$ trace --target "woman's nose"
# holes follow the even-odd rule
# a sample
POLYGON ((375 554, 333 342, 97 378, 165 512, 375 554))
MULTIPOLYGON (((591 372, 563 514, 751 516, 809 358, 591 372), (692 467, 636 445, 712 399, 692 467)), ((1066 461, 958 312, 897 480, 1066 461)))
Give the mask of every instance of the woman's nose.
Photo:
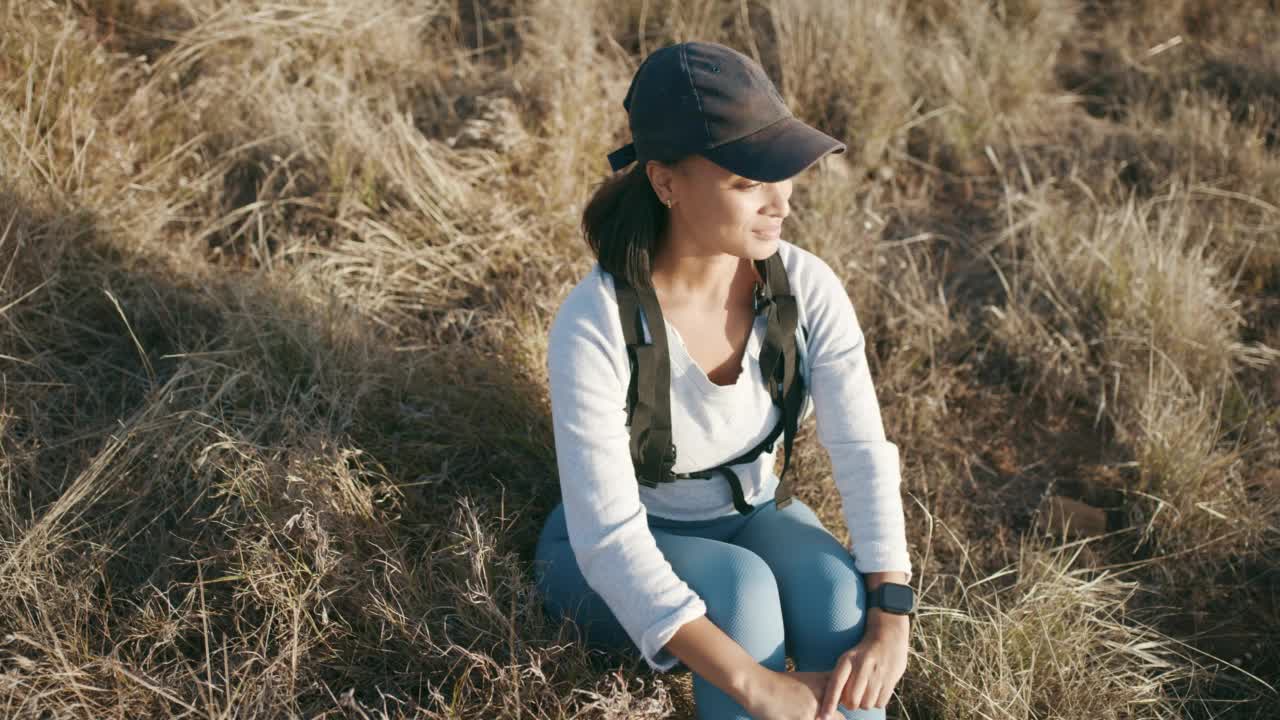
POLYGON ((774 216, 781 220, 785 218, 789 213, 789 206, 787 194, 783 193, 775 195, 773 201, 767 206, 766 210, 767 214, 774 216))

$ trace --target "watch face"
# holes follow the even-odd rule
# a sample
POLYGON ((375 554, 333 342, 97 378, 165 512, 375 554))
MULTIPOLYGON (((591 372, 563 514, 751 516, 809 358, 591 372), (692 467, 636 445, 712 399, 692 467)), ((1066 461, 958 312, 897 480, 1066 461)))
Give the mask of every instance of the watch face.
POLYGON ((899 584, 883 583, 880 588, 881 592, 881 603, 885 610, 901 613, 906 613, 912 611, 914 591, 908 586, 899 584))

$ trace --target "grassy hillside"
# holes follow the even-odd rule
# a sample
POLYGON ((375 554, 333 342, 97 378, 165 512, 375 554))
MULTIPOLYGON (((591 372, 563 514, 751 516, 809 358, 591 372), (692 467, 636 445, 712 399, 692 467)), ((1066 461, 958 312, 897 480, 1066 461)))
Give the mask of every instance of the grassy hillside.
MULTIPOLYGON (((609 169, 604 155, 628 139, 622 99, 638 61, 657 46, 694 38, 724 42, 760 59, 797 115, 850 144, 798 178, 786 238, 819 254, 843 276, 862 323, 888 434, 902 448, 907 525, 921 603, 909 666, 889 713, 900 718, 1280 718, 1280 4, 1273 0, 934 0, 899 4, 864 0, 512 0, 0 0, 0 715, 8 717, 692 718, 689 674, 653 674, 639 660, 584 653, 571 626, 545 622, 529 565, 542 519, 559 498, 545 378, 546 331, 562 297, 592 264, 578 224, 585 201, 609 169)), ((809 423, 798 440, 797 494, 847 540, 828 461, 809 423)))

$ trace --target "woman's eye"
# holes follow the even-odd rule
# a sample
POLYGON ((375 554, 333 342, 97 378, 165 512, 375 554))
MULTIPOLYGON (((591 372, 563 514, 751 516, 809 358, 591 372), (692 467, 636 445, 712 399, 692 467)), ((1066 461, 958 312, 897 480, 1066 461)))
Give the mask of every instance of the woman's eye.
POLYGON ((758 186, 762 183, 757 182, 751 184, 739 186, 739 188, 744 190, 753 188, 758 186))

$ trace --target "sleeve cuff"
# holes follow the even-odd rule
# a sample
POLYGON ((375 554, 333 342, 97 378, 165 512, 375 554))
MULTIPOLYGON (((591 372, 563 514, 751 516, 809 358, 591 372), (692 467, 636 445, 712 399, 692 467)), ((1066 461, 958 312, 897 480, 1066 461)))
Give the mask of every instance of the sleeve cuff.
POLYGON ((650 667, 659 672, 667 672, 681 661, 663 647, 683 625, 706 614, 705 602, 698 597, 655 624, 646 631, 641 641, 641 653, 650 667))
POLYGON ((908 584, 913 576, 913 569, 906 546, 890 546, 879 542, 871 544, 869 548, 860 546, 855 549, 851 546, 850 551, 854 558, 855 568, 863 575, 876 572, 905 572, 908 584))

